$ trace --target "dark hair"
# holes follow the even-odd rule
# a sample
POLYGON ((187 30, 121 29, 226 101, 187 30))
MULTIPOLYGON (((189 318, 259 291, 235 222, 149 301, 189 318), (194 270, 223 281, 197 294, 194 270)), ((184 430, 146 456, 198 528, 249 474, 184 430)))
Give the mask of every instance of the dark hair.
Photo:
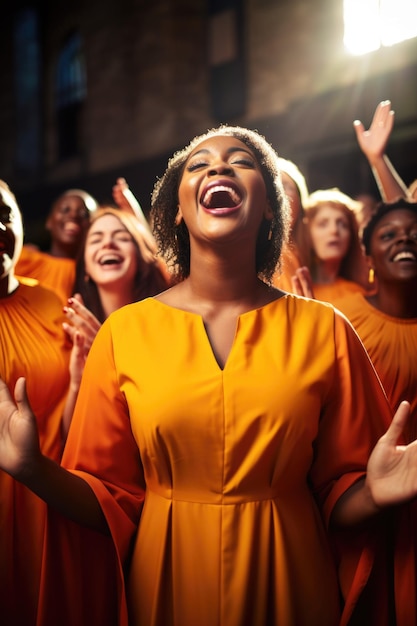
POLYGON ((390 202, 379 202, 371 217, 362 232, 362 243, 366 254, 370 256, 370 242, 374 230, 379 221, 389 212, 401 209, 408 209, 417 213, 417 202, 414 202, 405 198, 398 198, 397 200, 390 202))
POLYGON ((188 229, 183 220, 178 227, 175 222, 178 209, 178 191, 185 163, 194 148, 204 140, 217 136, 231 136, 243 142, 254 154, 260 166, 273 215, 272 221, 264 220, 259 229, 256 256, 256 272, 266 280, 270 281, 275 270, 278 266, 283 243, 287 241, 289 224, 289 204, 283 189, 276 152, 263 136, 256 131, 236 126, 222 125, 194 138, 184 149, 175 153, 168 162, 165 173, 155 184, 151 199, 151 219, 159 250, 178 279, 186 278, 190 271, 190 246, 188 229), (273 237, 268 237, 271 228, 273 237))
POLYGON ((101 217, 108 214, 116 216, 132 237, 136 250, 138 262, 135 278, 134 301, 138 301, 147 297, 155 295, 166 289, 171 283, 171 278, 163 261, 156 257, 156 245, 151 234, 147 232, 145 228, 136 217, 122 210, 109 206, 100 206, 91 217, 91 222, 85 234, 76 262, 76 274, 73 293, 80 293, 85 305, 97 318, 100 322, 104 322, 105 316, 96 283, 86 276, 85 261, 85 246, 88 233, 92 225, 101 217))

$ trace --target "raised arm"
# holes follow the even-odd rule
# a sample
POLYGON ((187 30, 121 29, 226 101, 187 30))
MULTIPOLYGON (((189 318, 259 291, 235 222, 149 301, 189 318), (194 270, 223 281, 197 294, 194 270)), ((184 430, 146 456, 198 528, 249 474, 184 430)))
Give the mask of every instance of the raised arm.
POLYGON ((359 146, 368 161, 379 189, 381 196, 384 201, 390 201, 398 198, 407 196, 407 187, 394 167, 386 154, 386 149, 393 127, 395 114, 391 107, 391 102, 387 100, 379 103, 376 109, 369 129, 365 130, 364 126, 361 121, 355 120, 353 124, 359 146))
POLYGON ((26 392, 25 378, 21 378, 17 381, 13 399, 5 382, 0 379, 0 468, 25 485, 49 505, 71 520, 105 534, 109 533, 108 525, 95 495, 88 483, 78 476, 66 470, 44 455, 40 451, 36 420, 29 403, 26 392))
POLYGON ((133 214, 147 229, 151 233, 151 229, 149 223, 142 209, 140 204, 130 189, 128 184, 124 178, 118 178, 112 189, 113 200, 120 209, 133 214))

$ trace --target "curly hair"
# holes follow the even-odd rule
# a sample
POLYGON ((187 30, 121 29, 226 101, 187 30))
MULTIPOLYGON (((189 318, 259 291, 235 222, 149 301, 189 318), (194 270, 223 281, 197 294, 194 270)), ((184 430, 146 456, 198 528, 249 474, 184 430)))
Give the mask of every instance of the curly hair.
POLYGON ((406 198, 398 198, 397 200, 389 202, 379 202, 371 217, 362 232, 362 243, 366 254, 370 255, 371 238, 376 226, 383 217, 389 212, 402 209, 406 209, 417 212, 417 202, 406 198))
POLYGON ((287 241, 290 216, 289 204, 283 189, 277 153, 264 137, 256 131, 237 126, 222 125, 196 137, 184 148, 173 155, 168 162, 165 173, 155 184, 151 198, 151 218, 158 249, 179 281, 189 276, 190 269, 190 247, 189 232, 183 220, 177 227, 175 220, 178 209, 178 192, 186 161, 196 146, 207 139, 217 136, 231 136, 243 142, 254 154, 259 164, 265 184, 268 197, 273 214, 272 221, 264 220, 259 228, 256 253, 256 270, 259 277, 270 283, 275 270, 280 267, 280 257, 283 244, 287 241))

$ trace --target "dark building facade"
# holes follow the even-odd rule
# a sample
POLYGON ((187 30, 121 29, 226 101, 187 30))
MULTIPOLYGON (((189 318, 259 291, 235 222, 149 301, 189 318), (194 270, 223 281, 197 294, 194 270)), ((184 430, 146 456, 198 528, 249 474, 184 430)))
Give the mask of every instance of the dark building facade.
POLYGON ((358 118, 368 126, 378 101, 390 99, 396 111, 396 122, 387 152, 407 185, 417 177, 417 44, 416 38, 357 58, 347 54, 343 47, 343 0, 152 0, 91 0, 87 3, 75 0, 65 6, 48 0, 41 2, 15 2, 1 20, 0 59, 0 128, 3 146, 0 152, 0 175, 14 191, 24 213, 27 238, 42 244, 43 223, 53 199, 64 189, 81 186, 102 202, 111 201, 111 189, 117 177, 124 176, 146 212, 156 177, 162 174, 167 158, 195 134, 222 123, 246 125, 263 133, 281 155, 296 162, 306 177, 310 190, 336 186, 352 196, 364 193, 378 194, 372 174, 356 143, 352 122, 358 118))

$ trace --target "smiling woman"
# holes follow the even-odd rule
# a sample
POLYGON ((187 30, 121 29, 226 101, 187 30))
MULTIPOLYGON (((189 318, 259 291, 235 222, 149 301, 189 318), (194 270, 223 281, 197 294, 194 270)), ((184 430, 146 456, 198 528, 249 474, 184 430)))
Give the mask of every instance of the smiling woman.
POLYGON ((72 293, 80 294, 86 307, 102 322, 114 310, 126 304, 154 295, 167 288, 170 283, 171 278, 162 259, 157 256, 156 243, 152 235, 134 215, 110 206, 101 206, 94 215, 87 231, 76 261, 76 277, 72 293))
MULTIPOLYGON (((366 297, 359 294, 338 302, 338 307, 349 318, 362 340, 383 384, 392 408, 403 400, 410 400, 411 414, 404 436, 406 443, 417 437, 417 402, 415 390, 417 386, 417 204, 403 199, 389 203, 381 203, 362 234, 369 265, 374 271, 377 282, 377 292, 366 297)), ((414 521, 417 515, 417 503, 413 502, 386 544, 393 547, 396 574, 395 587, 408 599, 416 599, 415 577, 411 575, 417 555, 417 538, 414 521)), ((416 601, 399 602, 397 604, 397 624, 404 623, 413 624, 417 623, 416 601)), ((375 590, 381 582, 374 579, 375 590)), ((385 570, 382 563, 380 574, 385 570)))
POLYGON ((34 278, 42 284, 55 292, 61 299, 62 303, 66 304, 67 299, 72 293, 72 288, 75 276, 75 260, 91 216, 97 207, 97 202, 89 193, 80 189, 69 189, 58 196, 53 203, 47 219, 45 226, 50 238, 48 251, 39 250, 31 245, 24 245, 16 267, 16 273, 23 276, 34 278))
MULTIPOLYGON (((20 376, 28 376, 28 389, 37 418, 36 428, 42 453, 59 462, 62 452, 61 419, 69 381, 68 369, 69 349, 62 327, 63 320, 62 305, 58 297, 35 280, 16 276, 14 271, 22 248, 23 238, 22 216, 14 195, 4 181, 0 182, 0 377, 12 391, 20 376)), ((12 626, 35 624, 41 573, 41 566, 46 514, 46 504, 4 472, 0 472, 0 618, 2 623, 12 626)))
MULTIPOLYGON (((62 463, 54 466, 38 452, 32 414, 22 380, 16 385, 15 401, 0 382, 0 465, 51 505, 38 620, 42 625, 105 624, 137 626, 335 626, 344 610, 345 623, 357 610, 374 611, 375 597, 368 603, 366 587, 375 554, 383 554, 373 540, 386 521, 379 511, 415 498, 417 487, 412 470, 417 462, 416 446, 396 447, 409 407, 401 404, 388 431, 392 413, 376 373, 353 327, 332 306, 277 290, 269 284, 286 237, 289 207, 282 185, 276 153, 263 136, 249 129, 223 126, 195 139, 170 161, 152 196, 152 216, 158 242, 182 280, 158 295, 119 308, 104 321, 89 352, 62 463), (347 604, 341 608, 336 564, 329 539, 339 535, 341 526, 341 571, 355 576, 343 581, 347 604), (366 521, 370 524, 371 538, 357 525, 366 521)), ((92 254, 97 261, 122 259, 121 251, 92 254)))
POLYGON ((135 215, 110 206, 102 206, 94 212, 76 261, 76 276, 71 297, 63 308, 68 321, 62 325, 73 343, 70 365, 71 384, 63 415, 63 435, 67 435, 75 404, 87 354, 101 325, 108 316, 121 307, 154 295, 166 289, 173 281, 163 260, 156 255, 156 243, 148 228, 135 215))

